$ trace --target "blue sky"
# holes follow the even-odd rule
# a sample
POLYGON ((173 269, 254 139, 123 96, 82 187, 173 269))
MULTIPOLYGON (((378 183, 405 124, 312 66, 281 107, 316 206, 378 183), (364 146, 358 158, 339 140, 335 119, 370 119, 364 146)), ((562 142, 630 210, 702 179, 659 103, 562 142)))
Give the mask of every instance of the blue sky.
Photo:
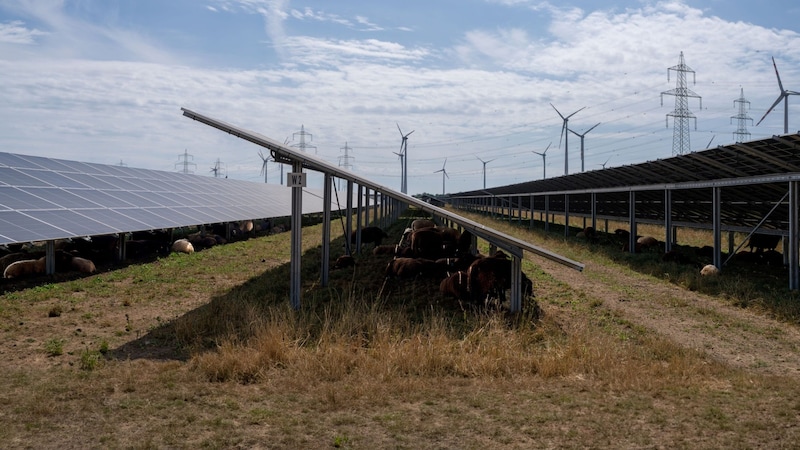
MULTIPOLYGON (((690 126, 692 151, 733 142, 740 91, 749 103, 747 128, 753 140, 783 133, 783 105, 756 124, 780 93, 770 57, 774 57, 785 89, 800 91, 800 7, 793 1, 609 1, 470 0, 381 1, 199 0, 2 0, 0 12, 0 150, 9 152, 172 171, 181 170, 180 155, 189 152, 195 173, 207 177, 218 160, 230 178, 264 182, 258 147, 181 116, 181 106, 295 145, 302 126, 309 135, 308 150, 336 165, 341 163, 346 143, 356 173, 397 190, 400 186, 400 128, 409 135, 409 193, 442 192, 442 165, 446 162, 446 192, 481 189, 486 160, 486 187, 542 179, 545 148, 547 178, 564 175, 564 141, 559 146, 562 121, 550 103, 570 117, 569 128, 584 135, 585 171, 671 157, 673 130, 667 116, 675 107, 675 97, 659 95, 676 87, 676 74, 666 69, 678 64, 680 52, 696 76, 689 75, 689 88, 703 98, 688 101, 698 127, 690 126)), ((581 171, 579 137, 569 134, 569 172, 581 171)), ((800 96, 791 96, 789 116, 789 132, 800 130, 800 96)), ((267 182, 278 183, 280 166, 268 163, 267 182)))

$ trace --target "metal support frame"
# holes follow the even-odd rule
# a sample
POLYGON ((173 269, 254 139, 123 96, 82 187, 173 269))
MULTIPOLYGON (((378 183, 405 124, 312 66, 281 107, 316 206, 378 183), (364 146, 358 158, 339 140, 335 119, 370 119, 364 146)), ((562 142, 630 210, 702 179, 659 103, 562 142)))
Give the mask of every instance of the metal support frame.
POLYGON ((591 195, 591 226, 595 233, 597 232, 597 202, 596 193, 592 192, 591 195))
POLYGON ((321 246, 321 271, 320 280, 321 286, 325 287, 328 285, 329 277, 330 244, 331 232, 331 209, 333 177, 326 173, 323 178, 323 212, 321 246))
POLYGON ((637 239, 636 236, 637 232, 636 215, 635 191, 629 191, 629 253, 635 253, 636 249, 636 243, 637 239))
POLYGON ((363 186, 359 185, 358 184, 357 191, 356 221, 356 248, 355 253, 360 255, 362 246, 361 237, 361 231, 363 227, 362 215, 363 211, 363 186))
POLYGON ((721 251, 722 246, 721 231, 721 203, 722 187, 714 187, 712 190, 712 216, 713 244, 714 248, 713 255, 713 264, 720 270, 722 266, 721 251))
POLYGON ((671 251, 673 242, 672 229, 672 191, 668 189, 665 189, 664 194, 664 206, 665 210, 664 214, 665 220, 665 252, 671 251))
POLYGON ((789 184, 789 243, 788 247, 789 259, 789 286, 790 290, 796 290, 800 289, 800 263, 799 259, 800 245, 800 206, 797 201, 800 200, 800 182, 792 181, 789 184))
POLYGON ((347 192, 345 222, 345 244, 347 249, 346 254, 352 256, 353 252, 352 246, 351 237, 353 231, 352 224, 352 214, 353 204, 352 200, 353 196, 353 181, 348 179, 347 184, 347 192))
POLYGON ((569 194, 564 194, 564 235, 565 238, 569 237, 569 202, 570 198, 569 194))
MULTIPOLYGON (((301 304, 301 277, 302 231, 302 186, 292 187, 292 193, 291 197, 292 201, 291 234, 290 288, 290 299, 291 307, 296 310, 300 308, 301 304)), ((301 173, 303 169, 302 163, 299 161, 292 162, 292 169, 294 173, 301 173)))

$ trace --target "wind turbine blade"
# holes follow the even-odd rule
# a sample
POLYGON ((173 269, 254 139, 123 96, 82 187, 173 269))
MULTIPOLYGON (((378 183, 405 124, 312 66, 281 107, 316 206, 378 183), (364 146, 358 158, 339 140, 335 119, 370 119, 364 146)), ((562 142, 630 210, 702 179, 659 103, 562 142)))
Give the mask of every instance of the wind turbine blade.
POLYGON ((546 154, 547 151, 550 147, 552 143, 553 142, 550 142, 545 150, 542 154, 542 155, 546 154))
POLYGON ((781 93, 784 94, 784 90, 778 71, 774 57, 772 57, 772 60, 777 79, 781 93))
POLYGON ((564 123, 562 127, 562 130, 560 134, 559 147, 558 147, 560 150, 560 146, 562 142, 564 134, 566 133, 567 126, 567 122, 565 120, 564 123))
POLYGON ((599 123, 598 123, 592 127, 584 133, 584 135, 586 134, 601 124, 599 123))
POLYGON ((563 121, 565 118, 555 107, 552 103, 551 103, 550 102, 551 107, 555 110, 562 119, 563 121))
POLYGON ((396 125, 402 137, 403 136, 404 136, 402 131, 401 128, 400 128, 398 123, 396 123, 396 125))
POLYGON ((756 124, 757 127, 771 111, 783 100, 786 95, 783 91, 772 105, 765 113, 760 120, 756 124))
POLYGON ((405 137, 406 138, 416 130, 412 130, 412 131, 406 134, 405 137))
POLYGON ((587 107, 583 107, 578 110, 574 112, 565 118, 567 119, 571 117, 581 111, 587 107))

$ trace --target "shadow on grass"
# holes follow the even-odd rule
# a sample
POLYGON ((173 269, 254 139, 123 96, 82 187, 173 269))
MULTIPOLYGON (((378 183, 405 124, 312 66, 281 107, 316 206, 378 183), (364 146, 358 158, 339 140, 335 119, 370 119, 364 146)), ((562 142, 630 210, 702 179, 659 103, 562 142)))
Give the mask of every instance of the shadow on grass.
MULTIPOLYGON (((372 254, 372 245, 365 246, 360 254, 355 254, 356 266, 338 269, 333 268, 333 261, 343 253, 344 238, 331 241, 331 267, 328 286, 320 285, 321 246, 303 252, 301 272, 301 308, 295 312, 290 305, 290 264, 286 263, 273 267, 219 295, 215 296, 207 303, 151 330, 144 335, 109 352, 108 357, 118 359, 146 359, 186 361, 199 353, 215 349, 224 342, 245 343, 263 329, 277 323, 304 328, 305 338, 310 341, 323 332, 332 315, 354 313, 367 309, 395 317, 399 315, 410 326, 422 324, 433 316, 444 317, 456 333, 467 334, 475 322, 470 318, 485 312, 475 308, 469 308, 453 299, 445 298, 439 291, 439 280, 429 279, 399 280, 385 278, 385 268, 393 256, 372 254)), ((386 230, 390 237, 389 242, 398 242, 408 223, 416 217, 402 218, 386 230)), ((529 320, 530 316, 510 318, 509 322, 529 320)))

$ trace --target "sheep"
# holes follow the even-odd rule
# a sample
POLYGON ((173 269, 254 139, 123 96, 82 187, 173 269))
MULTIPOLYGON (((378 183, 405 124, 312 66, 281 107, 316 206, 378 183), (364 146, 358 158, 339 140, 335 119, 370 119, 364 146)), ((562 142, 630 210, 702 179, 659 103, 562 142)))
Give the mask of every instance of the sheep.
POLYGON ((716 276, 720 274, 720 270, 715 266, 712 264, 708 264, 703 267, 700 272, 701 276, 716 276))
POLYGON ((15 261, 6 267, 3 274, 3 277, 8 279, 17 278, 29 275, 43 274, 45 271, 45 258, 44 257, 37 259, 31 259, 15 261))
POLYGON ((194 253, 194 247, 188 239, 178 239, 173 243, 172 247, 172 251, 176 252, 189 254, 194 253))
POLYGON ((74 269, 81 273, 94 273, 96 270, 96 266, 91 260, 79 257, 73 257, 70 262, 70 266, 74 269))
POLYGON ((348 267, 352 267, 356 265, 355 260, 352 256, 348 255, 342 255, 337 258, 334 263, 333 268, 336 269, 344 268, 348 267))

